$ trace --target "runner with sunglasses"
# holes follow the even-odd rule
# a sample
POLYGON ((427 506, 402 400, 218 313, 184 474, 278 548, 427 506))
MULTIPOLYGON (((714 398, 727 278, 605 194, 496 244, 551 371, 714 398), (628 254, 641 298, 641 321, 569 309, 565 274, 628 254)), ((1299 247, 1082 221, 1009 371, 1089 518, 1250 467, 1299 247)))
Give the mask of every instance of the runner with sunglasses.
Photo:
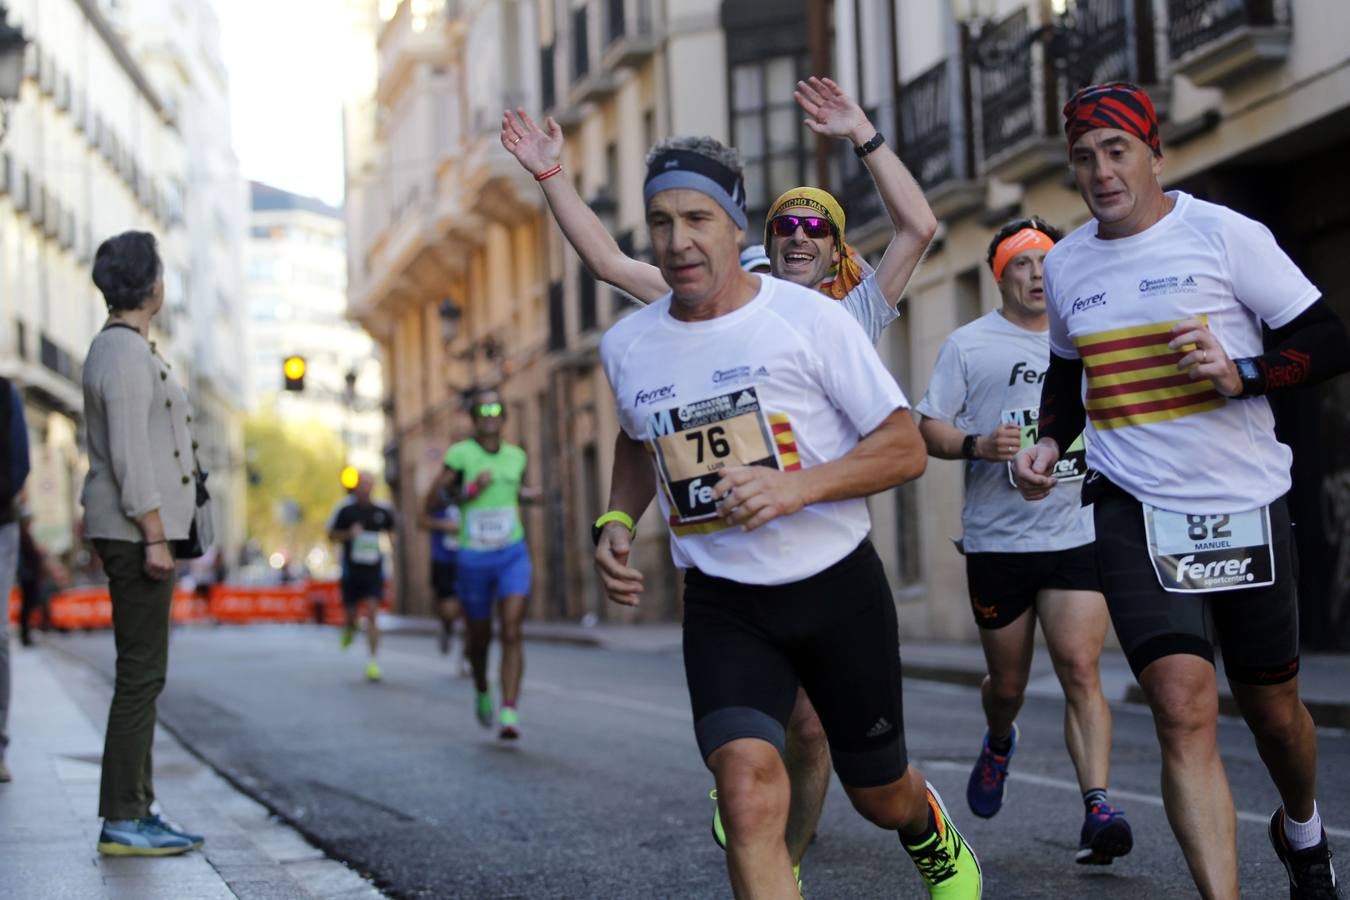
MULTIPOLYGON (((849 141, 872 175, 895 231, 875 271, 869 273, 845 239, 845 215, 835 197, 811 186, 789 189, 774 202, 765 225, 765 243, 771 274, 838 299, 875 344, 885 326, 897 318, 896 305, 938 226, 920 187, 856 102, 832 79, 813 77, 797 84, 794 96, 812 132, 849 141)), ((552 213, 567 240, 595 276, 647 305, 671 291, 658 267, 626 255, 566 177, 559 177, 564 141, 561 127, 550 116, 542 130, 524 110, 503 113, 501 143, 539 182, 552 213)), ((800 692, 788 726, 786 759, 792 790, 786 842, 795 867, 799 864, 815 833, 830 778, 830 758, 824 730, 804 692, 800 692)), ((712 831, 715 841, 726 848, 720 817, 715 809, 712 831)))
POLYGON ((966 460, 961 550, 965 557, 971 605, 988 668, 980 689, 987 727, 967 788, 968 805, 976 815, 989 819, 1002 808, 1010 760, 1019 740, 1015 719, 1023 703, 1034 651, 1034 634, 1038 620, 1065 698, 1064 738, 1083 796, 1085 810, 1076 862, 1105 866, 1132 849, 1132 832, 1122 813, 1106 803, 1112 719, 1100 682, 1099 659, 1109 619, 1099 585, 1091 514, 1081 507, 1078 487, 1084 471, 1081 439, 1057 472, 1065 485, 1051 501, 1032 505, 1017 494, 1009 464, 1019 448, 1035 443, 1041 384, 1050 356, 1041 263, 1062 233, 1036 217, 1005 223, 989 244, 987 259, 1002 298, 1001 307, 953 331, 940 350, 926 395, 916 407, 921 416, 919 427, 932 457, 966 460))
POLYGON ((494 706, 487 675, 487 660, 492 628, 493 602, 500 602, 501 698, 499 738, 513 740, 521 734, 518 704, 524 665, 521 629, 532 578, 532 567, 519 510, 520 503, 538 502, 540 490, 524 485, 527 456, 523 449, 501 439, 506 410, 497 390, 484 390, 474 396, 470 410, 475 435, 450 447, 446 453, 444 470, 427 495, 427 513, 442 492, 458 498, 461 526, 455 589, 465 617, 466 647, 476 688, 475 715, 485 729, 493 726, 494 706))
MULTIPOLYGON (((850 141, 872 175, 895 231, 875 271, 870 273, 845 241, 845 216, 839 202, 827 192, 811 187, 795 187, 779 196, 766 218, 765 245, 772 275, 820 291, 842 303, 875 342, 883 328, 897 317, 895 309, 913 272, 935 234, 938 225, 920 187, 856 102, 831 79, 814 77, 798 83, 793 96, 807 116, 805 123, 814 133, 850 141)), ((569 178, 560 177, 564 143, 562 129, 550 116, 541 129, 524 110, 503 113, 501 143, 539 182, 552 213, 567 240, 595 276, 647 305, 670 291, 658 267, 626 255, 579 194, 569 178)))

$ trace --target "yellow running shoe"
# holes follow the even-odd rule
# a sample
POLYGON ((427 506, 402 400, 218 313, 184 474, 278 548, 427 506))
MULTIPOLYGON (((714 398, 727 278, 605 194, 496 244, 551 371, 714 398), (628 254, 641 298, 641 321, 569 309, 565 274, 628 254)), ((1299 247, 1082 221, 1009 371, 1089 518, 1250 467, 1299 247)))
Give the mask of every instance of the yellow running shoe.
POLYGON ((714 814, 711 827, 712 836, 716 844, 724 851, 727 849, 726 838, 720 816, 720 808, 717 803, 718 797, 718 791, 714 788, 709 793, 709 797, 714 803, 714 814))
POLYGON ((939 794, 931 784, 927 784, 927 800, 936 824, 936 832, 916 846, 911 846, 901 839, 902 845, 918 869, 928 887, 929 897, 943 900, 978 900, 982 895, 982 872, 976 856, 950 819, 939 794))
POLYGON ((340 645, 341 649, 346 650, 352 644, 356 631, 354 626, 348 625, 343 627, 340 637, 340 645))
POLYGON ((371 682, 377 682, 381 680, 382 671, 376 661, 372 660, 366 665, 365 673, 366 679, 371 682))

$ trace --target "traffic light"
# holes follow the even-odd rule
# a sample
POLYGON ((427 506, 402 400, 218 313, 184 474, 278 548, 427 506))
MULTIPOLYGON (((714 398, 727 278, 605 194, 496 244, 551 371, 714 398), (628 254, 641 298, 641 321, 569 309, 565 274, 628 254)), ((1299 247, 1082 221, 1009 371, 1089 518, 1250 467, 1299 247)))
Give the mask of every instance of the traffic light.
POLYGON ((304 379, 307 367, 305 358, 301 356, 290 356, 283 361, 284 389, 288 391, 294 391, 298 392, 304 390, 304 379))
POLYGON ((343 467, 340 473, 340 482, 343 488, 349 491, 353 490, 358 486, 360 477, 359 470, 354 466, 348 465, 343 467))

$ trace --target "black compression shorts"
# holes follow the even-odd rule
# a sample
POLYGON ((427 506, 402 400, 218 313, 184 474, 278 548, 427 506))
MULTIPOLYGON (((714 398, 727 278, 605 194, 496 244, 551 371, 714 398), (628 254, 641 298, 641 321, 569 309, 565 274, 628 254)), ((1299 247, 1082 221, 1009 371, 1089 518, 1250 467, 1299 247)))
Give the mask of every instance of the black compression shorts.
POLYGON ((1094 546, 1090 543, 1077 547, 1058 551, 969 553, 965 556, 971 605, 976 624, 981 628, 993 630, 1005 627, 1035 605, 1037 595, 1043 590, 1100 591, 1094 546))
POLYGON ((1268 587, 1195 594, 1170 593, 1161 588, 1149 557, 1140 502, 1108 482, 1093 504, 1099 568, 1112 623, 1136 679, 1148 664, 1165 656, 1183 653, 1199 656, 1213 662, 1216 642, 1222 651, 1226 676, 1234 682, 1257 685, 1282 683, 1295 676, 1299 668, 1297 577, 1289 515, 1284 498, 1270 505, 1270 516, 1275 564, 1275 583, 1268 587))
POLYGON ((903 729, 898 628, 892 596, 880 559, 866 539, 849 556, 815 576, 787 585, 757 586, 711 577, 693 568, 686 573, 683 633, 684 659, 698 743, 705 761, 719 746, 739 738, 760 738, 784 751, 786 726, 801 684, 825 728, 836 773, 846 786, 867 787, 889 784, 899 779, 908 768, 903 729))
POLYGON ((436 600, 442 600, 453 599, 456 595, 455 584, 457 572, 457 565, 453 562, 438 562, 432 562, 432 569, 431 582, 436 600))

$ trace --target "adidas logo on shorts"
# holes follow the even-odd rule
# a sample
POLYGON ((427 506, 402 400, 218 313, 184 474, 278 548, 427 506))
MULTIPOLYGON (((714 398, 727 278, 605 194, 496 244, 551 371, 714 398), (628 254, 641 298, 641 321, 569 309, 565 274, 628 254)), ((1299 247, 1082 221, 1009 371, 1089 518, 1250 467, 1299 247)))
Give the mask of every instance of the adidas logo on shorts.
POLYGON ((866 736, 870 738, 878 737, 885 734, 893 729, 892 725, 885 717, 881 717, 877 721, 867 732, 866 736))

